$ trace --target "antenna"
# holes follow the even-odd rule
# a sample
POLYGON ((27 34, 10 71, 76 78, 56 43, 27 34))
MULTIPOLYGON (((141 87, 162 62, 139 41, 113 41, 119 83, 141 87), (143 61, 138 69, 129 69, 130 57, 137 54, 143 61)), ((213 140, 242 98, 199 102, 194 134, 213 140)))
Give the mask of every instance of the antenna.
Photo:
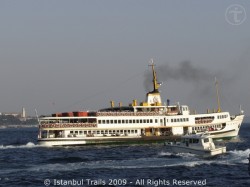
POLYGON ((217 99, 217 103, 218 107, 217 112, 221 112, 221 108, 219 95, 219 91, 217 78, 215 76, 215 81, 216 91, 217 99))

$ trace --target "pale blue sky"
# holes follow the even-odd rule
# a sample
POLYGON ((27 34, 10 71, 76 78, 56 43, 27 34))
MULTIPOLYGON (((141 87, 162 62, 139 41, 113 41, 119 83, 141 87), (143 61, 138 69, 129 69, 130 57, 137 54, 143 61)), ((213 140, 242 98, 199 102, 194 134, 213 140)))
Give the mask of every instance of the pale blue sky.
MULTIPOLYGON (((193 0, 182 1, 152 0, 85 0, 40 0, 34 1, 20 0, 0 0, 0 89, 0 112, 18 112, 24 106, 30 115, 34 115, 34 107, 41 114, 85 109, 94 110, 109 106, 109 101, 114 100, 117 104, 121 101, 126 105, 134 99, 145 100, 144 75, 148 69, 149 58, 153 58, 158 66, 166 64, 173 68, 177 68, 182 61, 189 61, 194 68, 202 69, 220 78, 221 96, 223 111, 238 112, 238 107, 240 103, 248 116, 250 112, 249 88, 250 36, 250 1, 209 0, 205 1, 193 0), (245 9, 248 17, 243 23, 237 26, 229 24, 225 18, 226 9, 233 4, 241 4, 245 9)), ((178 101, 182 104, 188 104, 193 109, 203 112, 208 108, 216 107, 214 91, 214 76, 205 82, 188 82, 184 80, 165 80, 161 90, 163 100, 170 99, 173 103, 178 101), (207 88, 207 93, 204 93, 204 84, 207 88)))

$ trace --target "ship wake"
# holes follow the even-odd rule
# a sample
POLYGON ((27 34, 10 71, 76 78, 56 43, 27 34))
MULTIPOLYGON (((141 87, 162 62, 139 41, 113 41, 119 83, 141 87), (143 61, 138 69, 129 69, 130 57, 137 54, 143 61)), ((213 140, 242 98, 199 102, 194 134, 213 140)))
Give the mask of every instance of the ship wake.
POLYGON ((0 145, 0 149, 14 149, 27 148, 31 148, 42 147, 39 145, 35 144, 32 142, 28 142, 27 144, 23 145, 0 145))

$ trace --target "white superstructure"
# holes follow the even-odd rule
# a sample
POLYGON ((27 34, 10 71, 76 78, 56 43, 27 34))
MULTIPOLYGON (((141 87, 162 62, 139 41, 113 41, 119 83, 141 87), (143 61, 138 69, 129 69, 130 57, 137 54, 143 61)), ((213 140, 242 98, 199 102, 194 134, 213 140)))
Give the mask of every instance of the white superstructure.
POLYGON ((179 104, 173 105, 163 105, 160 94, 158 90, 160 85, 157 81, 156 73, 154 68, 154 64, 151 64, 152 68, 154 90, 146 94, 146 101, 141 103, 138 105, 136 100, 129 106, 121 106, 115 107, 113 101, 111 102, 111 106, 112 107, 93 112, 82 111, 62 113, 53 114, 51 117, 43 117, 39 118, 39 131, 38 140, 40 144, 47 145, 77 145, 90 144, 113 143, 146 142, 164 141, 174 136, 179 136, 190 133, 199 133, 207 131, 216 138, 227 138, 237 136, 244 117, 243 114, 232 116, 227 112, 221 112, 220 108, 217 112, 202 114, 191 114, 188 106, 179 104))

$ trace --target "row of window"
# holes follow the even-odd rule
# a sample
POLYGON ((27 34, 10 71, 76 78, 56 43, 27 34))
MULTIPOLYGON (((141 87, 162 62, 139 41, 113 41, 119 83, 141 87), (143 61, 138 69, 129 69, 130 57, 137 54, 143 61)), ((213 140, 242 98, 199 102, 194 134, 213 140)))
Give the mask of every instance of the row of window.
POLYGON ((85 118, 81 119, 66 119, 60 120, 62 119, 58 120, 43 120, 42 119, 41 124, 48 124, 63 123, 96 123, 96 118, 85 118))
MULTIPOLYGON (((101 124, 127 124, 138 123, 136 124, 143 123, 153 123, 154 120, 154 123, 158 123, 158 119, 152 120, 154 119, 133 119, 135 120, 129 119, 131 120, 98 120, 98 123, 101 124)), ((177 122, 188 122, 189 120, 189 118, 178 118, 174 119, 171 119, 171 121, 172 123, 177 122)), ((160 123, 163 123, 163 119, 160 119, 160 123)), ((168 118, 167 121, 168 123, 168 118)))
MULTIPOLYGON (((98 123, 101 124, 124 124, 139 123, 153 123, 153 119, 138 119, 134 120, 136 119, 132 120, 131 119, 129 120, 98 120, 98 123)), ((158 123, 158 121, 159 120, 155 119, 155 123, 158 123)))
MULTIPOLYGON (((205 130, 209 127, 207 126, 201 126, 197 127, 192 127, 192 130, 205 130)), ((208 126, 211 128, 216 129, 219 128, 217 129, 221 128, 221 125, 214 125, 212 126, 208 126)))
POLYGON ((137 134, 138 132, 138 130, 89 130, 87 131, 70 131, 70 134, 80 135, 95 134, 118 134, 116 133, 121 134, 137 134))
POLYGON ((218 115, 217 118, 220 119, 224 119, 228 117, 228 115, 218 115))
POLYGON ((182 143, 186 143, 188 146, 189 142, 190 144, 194 143, 195 144, 199 143, 199 139, 182 139, 181 141, 182 143))
POLYGON ((171 119, 171 122, 188 122, 189 120, 189 118, 178 118, 174 119, 171 119))
MULTIPOLYGON (((186 144, 187 147, 189 144, 198 144, 199 143, 199 139, 182 139, 182 141, 181 142, 186 144)), ((204 143, 210 142, 209 141, 209 140, 210 139, 206 138, 204 139, 204 143)))

